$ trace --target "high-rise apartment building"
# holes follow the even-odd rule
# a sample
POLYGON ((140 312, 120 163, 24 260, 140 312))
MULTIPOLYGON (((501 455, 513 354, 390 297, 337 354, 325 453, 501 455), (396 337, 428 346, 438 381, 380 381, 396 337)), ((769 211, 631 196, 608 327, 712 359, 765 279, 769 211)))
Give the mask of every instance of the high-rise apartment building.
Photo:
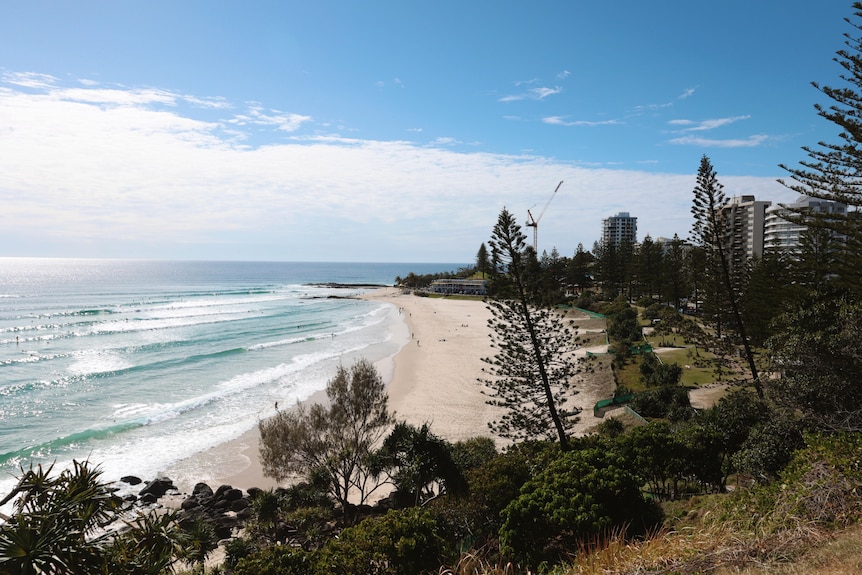
POLYGON ((768 201, 756 201, 754 196, 750 195, 736 196, 719 209, 725 232, 725 244, 728 249, 731 266, 737 271, 743 270, 746 263, 750 258, 762 256, 764 247, 764 226, 767 207, 772 203, 768 201))
POLYGON ((602 244, 608 246, 619 246, 625 242, 635 245, 637 238, 637 217, 630 216, 629 212, 620 212, 615 216, 609 217, 602 220, 602 244))
POLYGON ((800 237, 808 227, 801 223, 788 221, 784 216, 795 214, 819 214, 827 218, 832 214, 843 218, 847 213, 847 205, 838 202, 812 198, 802 195, 795 202, 786 206, 778 205, 769 207, 766 211, 765 223, 764 242, 766 249, 773 249, 782 251, 790 255, 798 254, 800 249, 800 237))

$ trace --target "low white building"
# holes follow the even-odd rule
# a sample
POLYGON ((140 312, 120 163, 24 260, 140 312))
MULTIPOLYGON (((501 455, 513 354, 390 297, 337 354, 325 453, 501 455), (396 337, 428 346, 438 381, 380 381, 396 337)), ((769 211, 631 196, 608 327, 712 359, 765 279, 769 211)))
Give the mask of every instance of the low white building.
POLYGON ((485 287, 488 280, 478 279, 458 279, 451 278, 447 279, 437 279, 433 280, 428 291, 435 293, 448 294, 481 295, 485 295, 485 287))

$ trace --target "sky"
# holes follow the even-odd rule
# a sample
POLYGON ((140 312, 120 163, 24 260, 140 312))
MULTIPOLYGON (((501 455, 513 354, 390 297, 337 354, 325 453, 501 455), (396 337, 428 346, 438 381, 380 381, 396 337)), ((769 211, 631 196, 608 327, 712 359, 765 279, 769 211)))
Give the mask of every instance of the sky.
POLYGON ((844 19, 853 15, 850 0, 659 0, 428 1, 380 0, 181 1, 0 0, 0 256, 210 260, 407 262, 473 262, 504 207, 526 224, 529 210, 538 221, 538 250, 571 256, 580 243, 589 251, 600 237, 602 219, 624 211, 638 218, 638 237, 689 237, 692 194, 701 157, 709 156, 727 196, 750 195, 779 204, 797 197, 776 180, 807 157, 801 147, 838 139, 836 127, 818 116, 813 105, 832 103, 810 84, 842 86, 835 55, 853 29, 844 19))

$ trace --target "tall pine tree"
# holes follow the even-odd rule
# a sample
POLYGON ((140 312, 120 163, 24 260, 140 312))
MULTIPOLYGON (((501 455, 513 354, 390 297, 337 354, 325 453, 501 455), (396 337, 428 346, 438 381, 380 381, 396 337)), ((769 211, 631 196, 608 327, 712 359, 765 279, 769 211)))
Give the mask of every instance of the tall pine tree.
MULTIPOLYGON (((800 167, 780 166, 790 174, 791 181, 779 180, 785 186, 806 196, 843 203, 855 209, 843 214, 832 214, 828 217, 813 219, 803 211, 797 212, 793 219, 809 226, 828 230, 837 237, 844 238, 840 256, 835 259, 835 267, 832 272, 840 284, 859 295, 862 290, 862 221, 859 209, 862 205, 862 122, 862 40, 858 33, 862 26, 848 18, 847 22, 857 31, 856 35, 845 33, 845 48, 838 50, 834 59, 844 70, 839 76, 844 84, 833 88, 812 81, 813 86, 833 102, 830 106, 814 105, 819 116, 835 124, 839 131, 836 142, 819 142, 816 147, 803 146, 809 158, 800 162, 800 167)), ((862 2, 854 2, 853 6, 855 18, 862 18, 862 2)))
POLYGON ((574 394, 572 379, 578 370, 573 355, 575 344, 571 332, 565 327, 561 313, 539 305, 532 298, 527 270, 535 258, 531 248, 525 245, 526 237, 510 212, 504 208, 499 215, 490 243, 495 262, 500 266, 493 275, 491 294, 496 294, 486 301, 493 315, 489 323, 496 356, 482 359, 491 366, 491 377, 481 380, 490 390, 488 403, 506 409, 505 414, 491 425, 491 429, 500 436, 518 440, 546 438, 558 438, 562 451, 569 449, 568 433, 577 420, 578 408, 566 406, 567 399, 574 394))
MULTIPOLYGON (((692 239, 694 243, 704 248, 707 259, 707 275, 716 279, 723 288, 723 292, 715 293, 727 304, 734 328, 741 341, 753 382, 759 397, 763 396, 751 343, 747 333, 740 302, 740 285, 731 269, 730 260, 731 256, 725 238, 725 224, 719 210, 726 202, 722 184, 717 180, 717 175, 708 157, 704 155, 701 160, 694 195, 692 210, 694 221, 692 229, 692 239)), ((720 321, 725 310, 723 304, 716 309, 716 316, 720 321)))

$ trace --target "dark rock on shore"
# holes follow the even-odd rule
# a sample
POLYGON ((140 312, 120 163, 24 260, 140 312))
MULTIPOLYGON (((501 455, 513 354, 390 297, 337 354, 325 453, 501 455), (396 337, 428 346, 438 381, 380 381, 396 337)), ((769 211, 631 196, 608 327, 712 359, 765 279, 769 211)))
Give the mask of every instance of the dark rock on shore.
POLYGON ((158 497, 152 493, 146 493, 139 498, 138 501, 143 504, 146 505, 154 504, 158 502, 159 497, 158 497))
POLYGON ((201 505, 199 500, 196 497, 192 496, 182 501, 181 505, 181 509, 187 511, 198 507, 201 505))
POLYGON ((213 497, 214 493, 211 487, 205 483, 200 482, 195 485, 192 492, 192 495, 197 498, 213 497))
POLYGON ((164 477, 155 479, 147 483, 143 489, 138 494, 143 498, 149 496, 153 496, 157 500, 166 494, 169 490, 176 490, 172 480, 169 478, 164 477))
POLYGON ((227 539, 233 536, 233 530, 242 528, 252 515, 251 502, 255 495, 263 491, 258 488, 250 488, 247 496, 241 490, 228 485, 221 485, 214 491, 206 483, 197 483, 194 488, 192 493, 181 502, 178 519, 182 525, 198 520, 206 521, 211 525, 220 539, 227 539))

